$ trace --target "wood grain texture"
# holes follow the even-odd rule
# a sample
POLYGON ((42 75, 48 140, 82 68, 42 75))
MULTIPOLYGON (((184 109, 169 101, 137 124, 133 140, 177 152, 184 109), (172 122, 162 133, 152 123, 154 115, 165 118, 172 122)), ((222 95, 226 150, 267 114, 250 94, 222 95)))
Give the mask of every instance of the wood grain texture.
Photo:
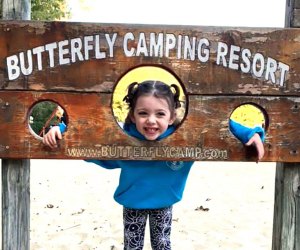
POLYGON ((264 161, 290 162, 298 162, 300 158, 299 152, 300 138, 298 131, 300 126, 298 97, 261 97, 250 96, 246 97, 230 96, 203 96, 193 95, 189 96, 188 114, 176 132, 167 138, 159 142, 141 141, 125 134, 115 120, 111 106, 111 94, 79 93, 67 93, 8 91, 1 91, 0 96, 1 103, 0 116, 0 157, 4 158, 61 158, 140 159, 200 160, 224 160, 243 161, 254 160, 255 151, 250 147, 244 147, 231 133, 228 127, 228 122, 232 111, 238 106, 244 103, 254 103, 262 107, 267 113, 270 122, 265 143, 266 152, 264 161), (31 131, 28 121, 31 107, 40 100, 51 100, 59 104, 66 110, 69 125, 59 148, 55 150, 49 150, 31 131))
MULTIPOLYGON (((275 185, 273 227, 272 250, 284 250, 289 249, 300 250, 300 219, 300 168, 299 161, 294 163, 282 162, 276 162, 276 174, 275 185)), ((286 19, 285 26, 294 28, 299 26, 299 13, 300 1, 298 0, 286 2, 286 19)))
POLYGON ((3 159, 2 162, 2 249, 30 249, 30 178, 30 160, 20 159, 3 159))
POLYGON ((300 82, 299 71, 300 29, 251 28, 143 25, 18 21, 0 21, 0 103, 1 107, 0 128, 0 157, 9 158, 89 158, 112 159, 157 159, 180 160, 227 160, 242 161, 255 160, 255 150, 250 147, 245 147, 229 132, 228 123, 231 112, 240 104, 253 102, 265 109, 270 119, 270 123, 265 144, 266 152, 264 160, 268 161, 289 162, 299 162, 299 100, 300 82), (111 100, 115 86, 124 74, 134 68, 146 65, 152 65, 161 67, 173 73, 182 84, 189 102, 187 118, 173 135, 157 143, 140 141, 125 134, 116 122, 112 113, 111 100), (42 100, 54 100, 66 110, 69 122, 68 130, 60 144, 59 149, 50 151, 32 134, 28 125, 29 112, 33 104, 42 100), (247 61, 242 56, 243 51, 250 53, 249 62, 253 64, 255 58, 259 63, 247 73, 240 71, 247 61), (206 61, 202 62, 205 47, 200 47, 200 42, 208 42, 209 56, 206 61), (281 62, 290 68, 283 79, 278 69, 281 62), (272 61, 276 70, 273 74, 266 74, 266 65, 272 61), (14 74, 19 70, 20 75, 13 79, 9 73, 14 74), (256 77, 261 67, 262 77, 256 77), (222 58, 222 50, 229 50, 222 58), (276 81, 265 78, 272 75, 276 81), (153 42, 160 43, 157 48, 153 42))
POLYGON ((112 92, 114 86, 122 75, 131 69, 143 65, 154 65, 164 67, 176 75, 184 85, 188 93, 197 94, 227 94, 284 95, 298 95, 300 90, 299 63, 299 54, 300 46, 299 39, 300 31, 296 29, 254 28, 246 28, 230 27, 226 28, 191 26, 132 25, 116 24, 80 23, 56 22, 36 22, 32 21, 24 22, 0 21, 0 28, 0 68, 4 69, 0 73, 0 89, 14 90, 19 89, 46 91, 112 92), (274 59, 276 64, 282 62, 290 67, 283 87, 279 85, 280 73, 278 69, 274 76, 277 83, 265 78, 265 69, 260 77, 256 77, 251 69, 248 73, 242 73, 240 64, 244 62, 241 54, 246 48, 251 54, 248 59, 251 67, 254 55, 261 55, 265 61, 258 63, 256 70, 266 67, 268 57, 274 59), (6 58, 14 55, 19 57, 19 53, 24 53, 25 61, 25 67, 28 67, 27 51, 31 51, 33 60, 33 72, 28 75, 21 74, 16 80, 9 80, 8 76, 6 58), (41 47, 46 50, 45 46, 54 43, 57 48, 53 50, 53 67, 50 67, 50 57, 48 52, 41 53, 41 70, 37 70, 37 52, 33 52, 34 49, 41 47), (199 44, 200 39, 208 39, 209 59, 204 62, 199 60, 199 54, 205 56, 199 44), (217 62, 219 44, 226 44, 228 51, 223 62, 217 62), (161 48, 156 56, 154 52, 155 48, 149 44, 151 35, 155 37, 154 42, 162 38, 161 48), (76 41, 81 43, 81 60, 75 52, 73 62, 71 57, 71 42, 76 43, 73 48, 80 46, 76 41), (232 61, 238 67, 235 71, 229 67, 230 59, 230 49, 238 47, 238 51, 232 51, 236 58, 232 61), (69 62, 60 66, 58 52, 59 42, 64 50, 62 57, 69 62), (185 38, 189 41, 191 47, 195 47, 195 55, 190 55, 185 38), (95 50, 104 54, 96 60, 95 50), (112 41, 114 34, 116 36, 112 47, 109 46, 108 41, 112 41), (130 55, 125 55, 124 46, 128 50, 132 50, 130 55), (88 53, 84 53, 84 48, 91 47, 88 53), (124 37, 130 33, 129 39, 124 41, 124 37), (174 44, 168 43, 172 37, 174 44), (173 48, 167 50, 167 44, 173 48))
POLYGON ((300 236, 299 231, 300 221, 299 217, 300 199, 300 172, 299 163, 277 163, 276 175, 275 190, 276 193, 275 198, 274 214, 273 235, 273 241, 272 250, 285 249, 291 249, 300 250, 300 236))

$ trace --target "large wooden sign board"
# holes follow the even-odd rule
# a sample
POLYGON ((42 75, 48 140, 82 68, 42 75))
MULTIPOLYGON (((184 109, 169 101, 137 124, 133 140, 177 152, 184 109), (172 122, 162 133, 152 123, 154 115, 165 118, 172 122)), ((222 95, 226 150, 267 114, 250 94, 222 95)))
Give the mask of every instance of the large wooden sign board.
POLYGON ((1 21, 0 26, 0 158, 7 158, 114 159, 141 159, 243 161, 256 160, 255 150, 244 146, 233 136, 228 127, 229 118, 234 109, 243 103, 255 103, 266 111, 269 121, 269 125, 266 134, 264 161, 289 162, 300 162, 300 121, 299 117, 300 69, 299 57, 300 45, 300 29, 230 28, 184 26, 134 25, 55 22, 1 21), (131 69, 146 65, 159 66, 173 73, 183 85, 188 103, 186 117, 174 134, 159 142, 140 141, 125 134, 115 120, 111 103, 114 89, 120 78, 131 69), (68 116, 68 129, 58 149, 50 150, 32 134, 29 124, 29 114, 33 105, 42 100, 52 100, 64 108, 68 116))

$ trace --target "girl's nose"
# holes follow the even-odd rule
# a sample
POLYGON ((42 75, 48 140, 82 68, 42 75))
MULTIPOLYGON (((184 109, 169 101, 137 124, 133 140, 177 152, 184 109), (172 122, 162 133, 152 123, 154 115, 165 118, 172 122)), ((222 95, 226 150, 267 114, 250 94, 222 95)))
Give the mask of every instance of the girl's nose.
POLYGON ((154 124, 155 122, 155 117, 153 116, 149 116, 147 120, 147 123, 150 124, 154 124))

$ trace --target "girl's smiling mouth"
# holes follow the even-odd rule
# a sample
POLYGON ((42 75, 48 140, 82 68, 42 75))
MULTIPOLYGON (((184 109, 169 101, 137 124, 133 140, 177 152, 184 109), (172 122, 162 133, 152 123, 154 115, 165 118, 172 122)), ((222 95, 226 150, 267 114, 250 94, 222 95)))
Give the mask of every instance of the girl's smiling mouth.
POLYGON ((146 133, 153 134, 155 134, 159 129, 158 128, 150 127, 145 127, 144 129, 146 133))

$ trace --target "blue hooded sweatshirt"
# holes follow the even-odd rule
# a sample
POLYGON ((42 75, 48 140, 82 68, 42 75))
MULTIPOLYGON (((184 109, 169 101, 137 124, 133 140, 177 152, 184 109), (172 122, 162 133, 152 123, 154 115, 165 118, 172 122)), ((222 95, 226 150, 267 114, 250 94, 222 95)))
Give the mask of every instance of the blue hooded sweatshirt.
MULTIPOLYGON (((143 160, 87 160, 85 161, 94 163, 108 169, 120 168, 121 170, 119 181, 119 184, 114 194, 114 199, 120 204, 128 208, 137 209, 156 209, 170 206, 181 200, 184 190, 189 172, 194 162, 192 161, 157 161, 153 160, 149 161, 143 160)), ((132 136, 136 137, 143 140, 146 140, 144 136, 138 132, 134 124, 126 124, 124 127, 125 132, 132 136)), ((174 127, 170 126, 165 133, 160 136, 158 140, 163 139, 174 131, 174 127)))

